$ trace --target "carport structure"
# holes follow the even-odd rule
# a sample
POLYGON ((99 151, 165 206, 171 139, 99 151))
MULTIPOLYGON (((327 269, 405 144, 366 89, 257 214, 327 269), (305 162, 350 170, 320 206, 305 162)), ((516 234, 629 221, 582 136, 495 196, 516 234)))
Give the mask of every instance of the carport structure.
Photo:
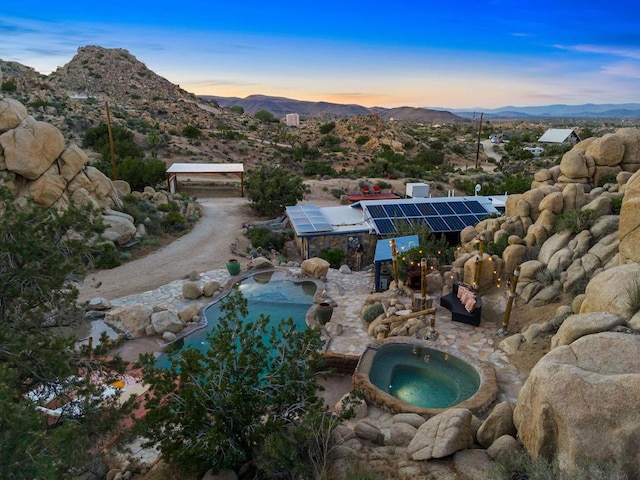
POLYGON ((177 190, 179 176, 200 177, 214 176, 221 177, 225 177, 234 176, 239 177, 240 181, 241 196, 244 197, 244 165, 240 163, 231 163, 227 164, 213 163, 174 163, 166 170, 167 178, 168 188, 171 193, 175 193, 177 190))

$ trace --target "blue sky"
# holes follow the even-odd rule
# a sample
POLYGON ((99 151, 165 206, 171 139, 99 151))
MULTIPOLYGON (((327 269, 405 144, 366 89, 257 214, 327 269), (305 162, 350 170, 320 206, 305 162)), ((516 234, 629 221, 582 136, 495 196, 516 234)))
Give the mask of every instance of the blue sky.
POLYGON ((83 2, 27 0, 2 2, 0 9, 0 58, 25 64, 47 74, 68 62, 80 46, 97 45, 108 48, 125 48, 154 71, 192 93, 244 97, 253 93, 307 100, 391 107, 407 105, 458 108, 492 108, 509 105, 524 106, 530 105, 640 102, 640 9, 634 0, 565 2, 559 1, 406 1, 350 0, 298 1, 135 1, 83 2))

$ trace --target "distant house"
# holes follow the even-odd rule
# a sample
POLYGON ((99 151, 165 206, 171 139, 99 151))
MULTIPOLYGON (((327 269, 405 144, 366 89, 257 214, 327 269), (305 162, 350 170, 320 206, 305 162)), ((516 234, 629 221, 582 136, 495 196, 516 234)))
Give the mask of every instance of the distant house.
POLYGON ((298 127, 299 125, 299 114, 295 113, 291 113, 286 115, 285 119, 286 123, 287 126, 298 127))
POLYGON ((544 151, 545 150, 541 147, 538 146, 534 147, 523 147, 524 150, 530 151, 533 155, 535 157, 539 157, 544 151))
POLYGON ((538 141, 542 143, 550 143, 561 144, 574 145, 582 140, 573 129, 558 129, 550 128, 540 137, 538 141))

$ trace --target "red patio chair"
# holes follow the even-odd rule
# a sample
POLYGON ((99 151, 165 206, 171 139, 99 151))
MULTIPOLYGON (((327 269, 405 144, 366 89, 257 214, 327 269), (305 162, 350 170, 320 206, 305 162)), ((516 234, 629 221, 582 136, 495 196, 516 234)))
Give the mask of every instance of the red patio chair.
POLYGON ((379 185, 375 185, 374 184, 373 189, 374 194, 380 194, 381 192, 381 187, 379 185))
POLYGON ((362 192, 365 196, 366 195, 370 194, 370 190, 368 186, 364 185, 363 187, 362 185, 362 192))

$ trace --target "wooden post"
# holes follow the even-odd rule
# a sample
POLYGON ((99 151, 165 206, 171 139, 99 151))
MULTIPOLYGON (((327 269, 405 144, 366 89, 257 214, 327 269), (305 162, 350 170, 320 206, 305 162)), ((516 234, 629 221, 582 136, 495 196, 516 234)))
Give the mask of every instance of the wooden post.
POLYGON ((508 292, 508 299, 502 326, 501 332, 506 334, 507 330, 509 321, 513 303, 514 299, 516 295, 516 288, 518 281, 520 273, 520 264, 514 270, 510 288, 508 292))
POLYGON ((481 136, 482 121, 483 117, 483 113, 481 113, 480 118, 479 126, 477 143, 477 147, 475 163, 475 167, 476 171, 478 169, 479 161, 480 144, 481 136))
POLYGON ((107 121, 108 132, 111 157, 112 171, 112 179, 117 181, 118 177, 117 168, 115 153, 115 145, 113 136, 109 109, 108 102, 105 102, 107 121))
POLYGON ((427 263, 427 259, 422 257, 421 262, 421 309, 424 310, 426 309, 426 281, 427 263))
POLYGON ((392 259, 392 265, 394 277, 396 284, 396 288, 399 288, 399 280, 398 265, 398 261, 397 257, 398 255, 398 251, 396 246, 395 239, 390 239, 389 243, 391 247, 392 259))

